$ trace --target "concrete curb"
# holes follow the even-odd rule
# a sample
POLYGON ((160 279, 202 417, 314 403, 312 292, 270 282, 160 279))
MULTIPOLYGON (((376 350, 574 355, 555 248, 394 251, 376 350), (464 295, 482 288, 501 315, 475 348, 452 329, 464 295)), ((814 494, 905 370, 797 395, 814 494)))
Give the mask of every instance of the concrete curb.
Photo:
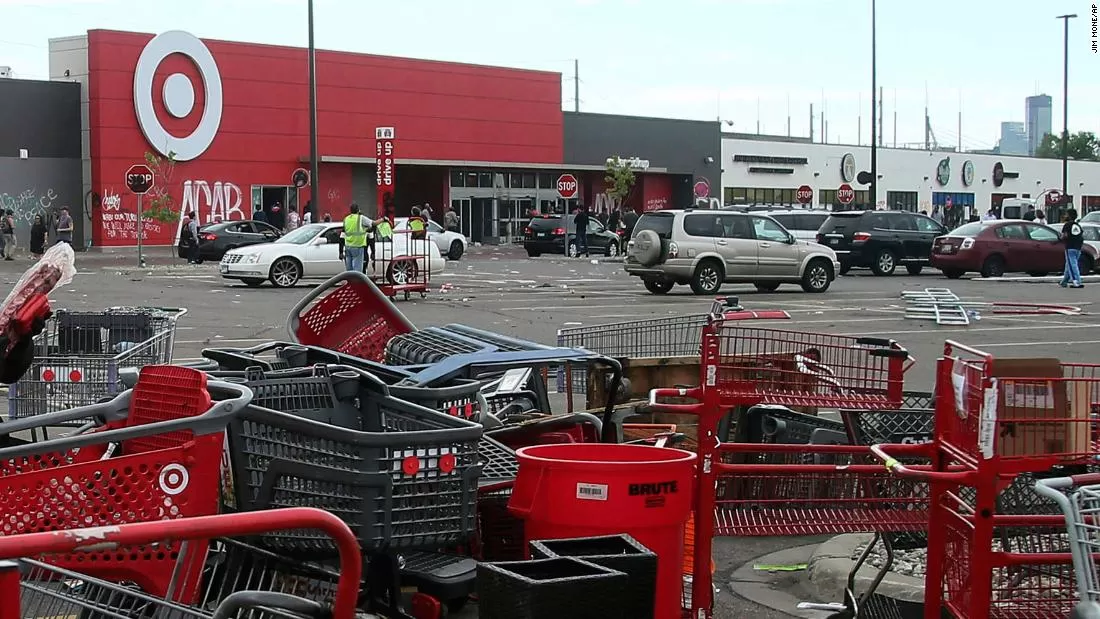
MULTIPOLYGON (((821 544, 810 558, 807 573, 812 589, 820 599, 841 601, 850 571, 856 562, 851 557, 859 546, 869 541, 873 536, 865 534, 848 534, 835 537, 821 544)), ((875 592, 881 595, 904 601, 922 603, 924 598, 924 579, 888 572, 875 592)), ((857 592, 864 591, 871 583, 878 569, 865 564, 857 575, 856 586, 857 592)))
MULTIPOLYGON (((783 550, 757 558, 742 565, 732 573, 728 584, 730 592, 748 601, 786 615, 802 619, 825 619, 831 614, 823 611, 798 609, 798 604, 807 600, 801 599, 784 590, 785 580, 792 578, 805 579, 805 574, 795 574, 787 572, 773 573, 754 569, 754 565, 792 565, 806 563, 813 553, 818 544, 813 544, 783 550)), ((841 601, 842 597, 834 600, 841 601)))

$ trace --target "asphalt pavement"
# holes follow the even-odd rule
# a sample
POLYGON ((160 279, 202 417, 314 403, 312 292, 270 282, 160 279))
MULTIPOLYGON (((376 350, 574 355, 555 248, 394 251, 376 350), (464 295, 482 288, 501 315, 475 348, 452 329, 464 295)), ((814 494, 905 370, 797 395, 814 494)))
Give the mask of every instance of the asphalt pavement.
MULTIPOLYGON (((826 333, 894 338, 919 360, 906 376, 907 390, 932 390, 934 361, 942 352, 947 338, 1005 357, 1057 357, 1067 362, 1094 362, 1100 316, 1090 314, 1100 297, 1100 283, 1086 277, 1085 289, 1061 289, 1053 279, 1029 278, 948 280, 931 271, 919 276, 876 277, 858 270, 838 279, 826 294, 806 294, 797 285, 783 286, 775 293, 759 293, 751 286, 726 285, 721 294, 738 297, 747 310, 785 309, 793 319, 759 324, 826 333), (946 326, 904 318, 902 291, 944 287, 970 302, 1032 302, 1073 305, 1083 309, 1081 316, 1002 315, 987 307, 977 307, 981 319, 968 326, 946 326)), ((458 262, 448 262, 444 275, 434 278, 429 296, 398 302, 398 307, 418 326, 460 323, 547 344, 555 344, 559 327, 621 322, 626 333, 636 321, 708 311, 712 299, 694 296, 683 286, 664 296, 651 295, 617 263, 600 259, 551 257, 529 258, 515 247, 481 247, 472 249, 458 262)), ((221 280, 214 263, 190 267, 173 258, 164 247, 147 251, 148 267, 138 268, 133 254, 78 254, 78 278, 55 294, 54 306, 81 310, 121 305, 147 305, 189 308, 177 331, 175 352, 177 361, 197 360, 205 346, 242 347, 286 337, 287 313, 310 288, 308 283, 293 289, 251 288, 221 280)), ((781 618, 789 615, 751 604, 730 593, 730 573, 752 559, 807 541, 778 538, 720 540, 716 547, 719 617, 781 618)), ((0 279, 9 289, 29 262, 0 262, 0 279)))

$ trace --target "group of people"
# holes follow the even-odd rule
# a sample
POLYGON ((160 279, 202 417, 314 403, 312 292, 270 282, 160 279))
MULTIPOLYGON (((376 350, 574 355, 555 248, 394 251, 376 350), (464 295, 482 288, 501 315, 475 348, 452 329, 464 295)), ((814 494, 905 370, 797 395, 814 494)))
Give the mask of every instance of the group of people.
POLYGON ((598 221, 608 230, 618 234, 621 229, 625 232, 619 239, 630 239, 639 216, 633 209, 629 209, 624 213, 620 207, 609 212, 600 212, 593 216, 589 212, 587 206, 582 203, 578 205, 573 218, 573 222, 576 228, 577 257, 589 257, 588 228, 590 220, 594 218, 598 221))
MULTIPOLYGON (((0 255, 6 261, 14 261, 19 244, 15 214, 12 209, 0 209, 0 255)), ((41 257, 49 245, 49 236, 50 228, 43 214, 39 213, 34 216, 30 231, 30 237, 28 241, 28 247, 35 260, 41 257)), ((56 212, 55 230, 56 242, 62 242, 72 244, 74 223, 67 207, 63 207, 56 212)))

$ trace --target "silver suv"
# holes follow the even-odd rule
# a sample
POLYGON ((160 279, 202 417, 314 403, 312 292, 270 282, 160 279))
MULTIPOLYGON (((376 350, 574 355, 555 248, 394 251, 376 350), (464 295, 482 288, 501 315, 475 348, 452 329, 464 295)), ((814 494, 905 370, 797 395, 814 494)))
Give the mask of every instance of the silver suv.
POLYGON ((773 219, 765 215, 727 211, 686 209, 657 211, 644 214, 638 221, 627 247, 625 266, 627 273, 641 278, 652 294, 666 294, 677 284, 689 284, 696 295, 710 295, 718 292, 723 283, 753 283, 759 291, 772 292, 785 283, 800 284, 806 292, 825 293, 841 268, 834 251, 820 244, 799 240, 773 219))

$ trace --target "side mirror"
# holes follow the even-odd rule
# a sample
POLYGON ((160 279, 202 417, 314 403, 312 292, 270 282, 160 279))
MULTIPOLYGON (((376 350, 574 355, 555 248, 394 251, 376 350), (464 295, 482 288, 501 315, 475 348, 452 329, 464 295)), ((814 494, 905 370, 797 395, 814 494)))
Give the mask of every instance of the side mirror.
POLYGON ((328 243, 328 239, 323 236, 319 236, 312 241, 311 245, 319 246, 320 245, 324 245, 328 243))
POLYGON ((792 245, 797 244, 797 240, 792 234, 788 233, 786 243, 792 245))

